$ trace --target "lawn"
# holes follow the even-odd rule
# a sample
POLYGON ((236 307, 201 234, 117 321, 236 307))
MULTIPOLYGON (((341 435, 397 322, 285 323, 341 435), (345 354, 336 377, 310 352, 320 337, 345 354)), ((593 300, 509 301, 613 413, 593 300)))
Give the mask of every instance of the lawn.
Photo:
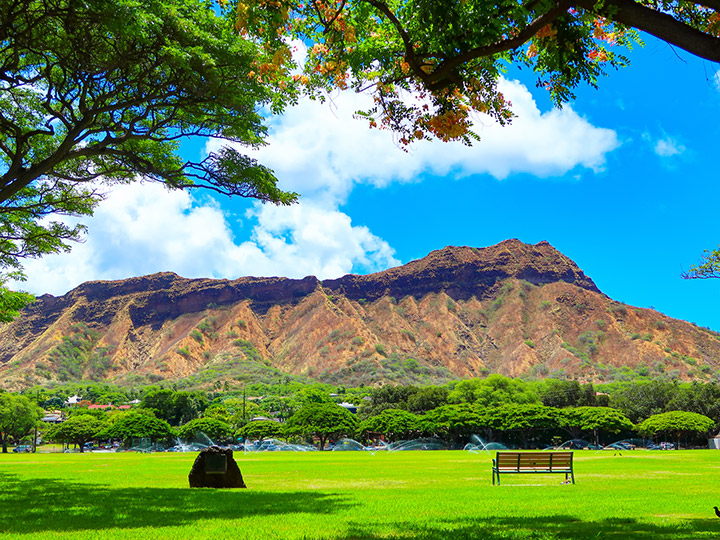
POLYGON ((714 515, 713 506, 720 505, 720 452, 710 450, 655 452, 638 450, 623 453, 576 451, 576 485, 561 485, 564 475, 506 475, 501 486, 491 486, 490 454, 453 451, 376 453, 343 452, 235 454, 249 489, 241 490, 188 489, 186 478, 196 454, 0 454, 0 539, 216 540, 221 539, 331 539, 336 540, 398 538, 431 540, 439 538, 466 539, 640 538, 708 538, 720 535, 720 520, 714 515))

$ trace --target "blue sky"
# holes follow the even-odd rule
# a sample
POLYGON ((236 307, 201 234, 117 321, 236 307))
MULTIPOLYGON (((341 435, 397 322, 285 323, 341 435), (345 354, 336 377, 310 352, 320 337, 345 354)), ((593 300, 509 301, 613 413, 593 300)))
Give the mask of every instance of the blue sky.
MULTIPOLYGON (((483 140, 469 149, 458 144, 421 143, 405 154, 387 133, 368 129, 362 121, 352 119, 352 112, 367 103, 367 96, 333 95, 328 105, 305 102, 282 117, 270 119, 271 143, 255 155, 276 171, 283 187, 302 193, 302 203, 288 209, 247 201, 169 193, 153 185, 135 185, 113 190, 90 221, 88 239, 71 253, 29 262, 27 291, 60 295, 86 280, 115 279, 169 270, 186 277, 234 277, 261 275, 337 277, 349 272, 365 273, 408 262, 447 245, 488 246, 512 237, 530 243, 546 240, 575 261, 609 297, 635 306, 654 307, 668 315, 720 330, 720 280, 684 281, 680 271, 698 260, 703 250, 720 245, 716 208, 718 198, 717 143, 720 139, 720 68, 648 38, 646 46, 631 53, 632 65, 601 80, 599 89, 578 88, 577 99, 561 111, 553 110, 544 91, 535 88, 532 73, 512 70, 503 84, 518 116, 510 128, 500 128, 478 117, 478 130, 483 140)), ((184 149, 189 156, 217 148, 198 141, 184 149)))

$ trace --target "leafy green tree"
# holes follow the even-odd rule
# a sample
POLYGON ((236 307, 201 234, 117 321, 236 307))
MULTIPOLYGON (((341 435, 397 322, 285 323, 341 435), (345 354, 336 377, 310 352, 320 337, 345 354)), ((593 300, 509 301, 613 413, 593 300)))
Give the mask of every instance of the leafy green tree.
POLYGON ((584 432, 589 432, 593 434, 595 443, 599 445, 599 432, 619 433, 620 432, 634 429, 634 425, 630 421, 621 411, 607 407, 571 407, 557 410, 557 417, 559 426, 564 429, 570 434, 572 438, 579 438, 584 432))
POLYGON ((229 424, 213 418, 197 418, 178 428, 177 433, 179 437, 186 440, 190 440, 202 434, 209 438, 214 442, 224 442, 231 439, 233 434, 233 429, 229 424))
POLYGON ((422 431, 434 434, 445 440, 456 442, 461 439, 467 439, 472 435, 480 432, 486 425, 485 417, 473 406, 467 403, 446 405, 429 411, 419 419, 419 424, 422 431))
POLYGON ((655 437, 659 434, 666 434, 674 439, 678 444, 682 436, 705 434, 715 427, 715 422, 711 419, 701 414, 683 411, 671 411, 664 413, 656 414, 646 419, 637 425, 638 432, 645 436, 651 436, 655 437))
POLYGON ((396 386, 388 385, 377 388, 373 388, 370 395, 371 400, 363 402, 357 414, 362 420, 378 414, 386 409, 403 409, 407 410, 407 405, 408 399, 418 391, 418 388, 413 386, 396 386))
POLYGON ((681 276, 685 279, 699 279, 720 278, 720 248, 713 250, 704 250, 700 263, 696 265, 692 265, 688 271, 682 271, 681 276))
POLYGON ((80 414, 69 418, 63 422, 53 427, 48 434, 48 439, 68 443, 75 443, 79 448, 81 452, 85 451, 83 447, 85 443, 97 438, 99 433, 106 427, 107 423, 91 415, 85 414, 80 414))
POLYGON ((302 405, 313 403, 329 403, 334 402, 330 396, 330 390, 324 385, 312 385, 304 388, 296 393, 295 397, 300 403, 302 405))
POLYGON ((678 385, 670 381, 657 379, 650 381, 632 382, 611 393, 610 406, 622 411, 635 424, 644 418, 667 411, 669 404, 676 398, 678 391, 678 385))
POLYGON ((539 403, 539 399, 531 385, 521 380, 507 377, 499 374, 493 374, 484 379, 472 379, 460 381, 450 393, 447 400, 452 403, 474 403, 482 407, 493 407, 508 403, 539 403))
POLYGON ((5 392, 0 392, 0 438, 2 445, 2 452, 7 453, 8 438, 13 438, 18 439, 28 434, 36 425, 42 414, 42 410, 26 396, 17 395, 5 392))
POLYGON ((324 449, 326 441, 330 438, 337 438, 353 434, 356 430, 358 422, 354 415, 344 408, 332 403, 314 403, 303 406, 286 423, 286 434, 318 437, 320 445, 320 451, 324 449))
POLYGON ((140 407, 151 410, 157 417, 169 422, 173 419, 175 413, 174 408, 174 400, 175 392, 170 389, 162 389, 155 387, 149 387, 146 391, 140 403, 140 407))
POLYGON ((173 438, 175 434, 170 425, 165 421, 157 418, 149 411, 138 410, 140 411, 121 412, 110 420, 111 424, 98 433, 99 438, 110 438, 121 439, 126 445, 134 438, 148 438, 153 441, 166 440, 173 438))
POLYGON ((310 47, 301 81, 311 93, 348 88, 371 91, 376 105, 365 114, 371 125, 395 130, 404 144, 431 136, 444 140, 459 139, 470 142, 470 116, 480 111, 505 125, 512 118, 511 105, 498 89, 498 80, 509 63, 535 70, 538 85, 547 89, 553 102, 560 104, 574 98, 573 89, 580 84, 595 86, 605 72, 628 64, 621 51, 639 40, 637 30, 646 32, 690 53, 715 62, 720 61, 720 6, 714 1, 652 2, 637 0, 569 0, 565 2, 532 2, 467 0, 460 2, 439 2, 435 0, 287 0, 270 6, 262 0, 245 0, 239 3, 235 21, 240 31, 281 52, 287 36, 299 38, 310 47), (417 100, 407 99, 407 93, 423 98, 417 100))
POLYGON ((18 271, 13 272, 9 272, 4 275, 0 274, 0 323, 6 323, 12 321, 19 313, 23 308, 35 301, 35 297, 28 293, 21 291, 14 291, 5 286, 6 282, 13 279, 20 281, 25 281, 25 275, 18 271))
POLYGON ((711 418, 717 423, 720 423, 720 386, 714 381, 710 383, 700 383, 694 382, 690 384, 682 384, 678 385, 675 393, 668 403, 667 410, 680 410, 702 414, 711 418))
POLYGON ((231 420, 232 414, 224 404, 212 403, 203 413, 203 418, 211 418, 222 421, 229 424, 231 420))
POLYGON ((204 392, 198 391, 180 391, 175 393, 173 400, 174 415, 172 419, 174 424, 180 424, 188 422, 201 416, 204 411, 208 406, 209 402, 204 392))
POLYGON ((62 398, 55 396, 50 397, 41 404, 46 409, 56 410, 64 407, 64 401, 62 398))
POLYGON ((187 422, 193 419, 198 418, 209 405, 208 399, 204 393, 199 391, 174 391, 170 389, 162 389, 155 387, 147 390, 141 402, 141 407, 152 410, 157 417, 167 421, 172 425, 176 425, 187 422))
POLYGON ((422 413, 447 404, 449 389, 438 386, 427 386, 419 389, 413 394, 408 397, 407 402, 407 410, 416 413, 422 413))
POLYGON ((379 414, 369 418, 361 422, 357 430, 363 437, 367 437, 368 433, 382 433, 387 441, 395 441, 410 438, 419 431, 419 418, 413 413, 400 409, 386 409, 379 414))
POLYGON ((485 422, 493 429, 515 435, 520 441, 523 447, 527 448, 533 435, 540 431, 553 429, 559 426, 556 413, 557 409, 537 404, 527 404, 507 403, 507 404, 485 410, 485 422))
POLYGON ((259 405, 260 410, 263 411, 267 415, 272 415, 282 420, 284 420, 290 417, 302 406, 300 401, 293 396, 275 396, 271 395, 263 398, 259 405))
MULTIPOLYGON (((228 145, 200 161, 185 161, 179 154, 180 141, 190 138, 219 138, 246 146, 262 145, 265 132, 260 111, 264 105, 277 112, 296 95, 282 63, 287 53, 267 53, 253 41, 239 37, 231 20, 223 16, 209 0, 149 0, 141 2, 126 0, 12 0, 0 4, 0 28, 3 46, 0 50, 0 110, 0 269, 20 270, 22 258, 69 250, 68 242, 80 239, 85 227, 65 218, 90 216, 110 185, 139 180, 161 183, 171 189, 206 189, 226 195, 254 198, 279 204, 292 204, 298 196, 278 189, 273 172, 228 145), (273 69, 273 82, 258 77, 273 69)), ((2 317, 8 318, 24 297, 0 293, 0 308, 7 308, 2 317)))
POLYGON ((549 379, 544 381, 539 385, 538 392, 539 397, 543 404, 547 406, 559 408, 567 407, 590 406, 595 406, 595 391, 592 384, 581 384, 577 381, 570 381, 554 379, 549 379))
POLYGON ((257 420, 249 422, 237 430, 236 435, 238 437, 242 437, 246 440, 257 440, 261 441, 270 438, 278 438, 282 436, 284 432, 283 425, 278 422, 271 420, 257 420))

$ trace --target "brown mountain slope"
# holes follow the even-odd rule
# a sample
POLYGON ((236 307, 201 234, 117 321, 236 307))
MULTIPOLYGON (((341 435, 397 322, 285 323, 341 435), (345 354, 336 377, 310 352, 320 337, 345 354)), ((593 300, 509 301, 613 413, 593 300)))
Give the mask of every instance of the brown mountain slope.
POLYGON ((534 246, 512 239, 487 248, 448 247, 400 267, 365 276, 350 275, 334 280, 267 278, 242 278, 237 280, 183 279, 169 272, 120 281, 87 282, 60 298, 46 295, 0 331, 0 380, 5 388, 15 388, 57 380, 95 379, 131 384, 186 378, 185 384, 208 385, 218 381, 281 381, 290 375, 302 375, 337 384, 372 384, 381 381, 429 383, 496 372, 514 376, 565 376, 594 381, 615 380, 637 374, 664 375, 684 379, 711 379, 720 367, 720 341, 717 334, 651 310, 623 306, 603 295, 573 262, 544 241, 534 246))

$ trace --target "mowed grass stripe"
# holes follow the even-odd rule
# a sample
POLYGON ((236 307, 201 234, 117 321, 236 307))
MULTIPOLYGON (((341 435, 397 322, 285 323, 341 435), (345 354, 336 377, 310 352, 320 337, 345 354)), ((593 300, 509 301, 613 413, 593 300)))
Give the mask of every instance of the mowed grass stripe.
POLYGON ((311 539, 337 540, 395 538, 522 539, 599 538, 708 538, 720 536, 720 522, 711 508, 720 504, 720 451, 647 452, 638 450, 617 455, 606 452, 575 452, 576 485, 561 485, 564 474, 502 475, 502 486, 491 486, 491 454, 450 451, 378 453, 339 452, 235 454, 249 490, 190 490, 186 479, 195 454, 45 454, 0 456, 0 539, 115 539, 122 540, 311 539))

